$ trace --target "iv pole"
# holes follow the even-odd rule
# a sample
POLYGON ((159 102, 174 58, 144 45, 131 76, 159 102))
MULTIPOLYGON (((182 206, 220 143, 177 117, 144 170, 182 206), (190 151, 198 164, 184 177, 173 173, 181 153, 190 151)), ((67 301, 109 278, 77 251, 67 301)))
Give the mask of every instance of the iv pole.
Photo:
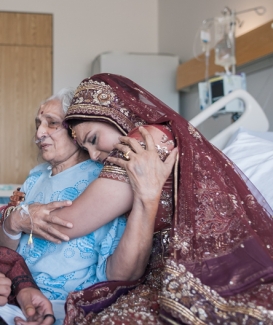
MULTIPOLYGON (((264 15, 266 12, 266 8, 263 6, 259 6, 257 7, 251 8, 244 10, 236 12, 234 12, 235 17, 236 16, 247 12, 254 11, 255 11, 257 15, 264 15)), ((210 18, 203 20, 203 23, 204 25, 214 20, 214 16, 213 18, 210 18)), ((232 12, 230 8, 226 6, 223 11, 222 13, 225 14, 227 12, 231 13, 232 12)), ((239 21, 240 24, 242 24, 243 23, 239 21)), ((241 27, 243 25, 240 25, 240 26, 241 27)))
MULTIPOLYGON (((231 18, 231 27, 230 31, 232 36, 232 54, 234 58, 235 56, 235 32, 236 22, 240 28, 241 27, 243 23, 238 17, 238 15, 253 11, 258 15, 264 15, 266 12, 266 8, 263 6, 259 6, 243 10, 237 12, 233 11, 228 7, 226 6, 222 12, 223 16, 230 16, 231 18)), ((202 24, 207 29, 209 29, 215 20, 214 16, 213 18, 210 18, 203 20, 202 24)), ((235 63, 231 65, 232 73, 233 74, 237 73, 236 72, 236 63, 235 63)), ((206 54, 206 64, 208 64, 208 58, 209 54, 207 52, 206 54)), ((208 52, 209 43, 206 46, 208 52)), ((208 67, 205 68, 208 70, 208 67)))

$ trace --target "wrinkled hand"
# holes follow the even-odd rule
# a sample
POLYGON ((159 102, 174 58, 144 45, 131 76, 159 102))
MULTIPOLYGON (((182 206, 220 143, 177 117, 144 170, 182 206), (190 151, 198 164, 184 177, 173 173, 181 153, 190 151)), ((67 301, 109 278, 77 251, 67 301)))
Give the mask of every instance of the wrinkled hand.
POLYGON ((5 274, 0 273, 0 306, 2 306, 6 304, 11 291, 11 280, 4 275, 5 274))
POLYGON ((28 321, 24 321, 21 317, 15 317, 14 321, 16 325, 53 325, 54 321, 53 317, 47 317, 44 319, 45 315, 49 314, 53 315, 53 311, 51 303, 39 290, 31 287, 32 288, 25 288, 20 291, 17 296, 17 300, 27 320, 28 321))
POLYGON ((69 237, 63 234, 59 231, 53 227, 54 224, 69 228, 74 227, 71 223, 61 219, 49 213, 52 211, 66 206, 69 206, 73 203, 70 201, 63 201, 59 202, 57 201, 47 204, 43 204, 35 203, 28 206, 28 208, 31 218, 27 214, 23 214, 19 216, 20 212, 17 212, 16 217, 12 214, 7 220, 10 224, 12 230, 22 231, 26 233, 30 233, 32 228, 31 221, 33 225, 32 234, 37 236, 56 243, 60 243, 62 241, 68 241, 69 237))
POLYGON ((149 132, 144 128, 140 126, 139 130, 146 144, 146 150, 142 148, 136 139, 128 137, 120 137, 121 144, 116 144, 114 147, 125 153, 131 148, 129 155, 130 160, 126 161, 119 158, 109 157, 107 160, 126 169, 132 187, 134 192, 134 197, 137 196, 148 202, 151 200, 157 200, 161 193, 162 188, 169 176, 176 160, 178 150, 175 147, 164 162, 162 162, 158 155, 153 139, 149 132))

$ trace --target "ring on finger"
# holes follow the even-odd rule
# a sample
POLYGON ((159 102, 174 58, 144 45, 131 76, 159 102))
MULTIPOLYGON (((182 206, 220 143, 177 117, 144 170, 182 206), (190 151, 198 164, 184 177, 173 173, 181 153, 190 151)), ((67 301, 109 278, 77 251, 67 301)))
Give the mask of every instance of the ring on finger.
POLYGON ((53 318, 53 325, 56 321, 56 319, 54 315, 52 314, 46 314, 43 319, 45 320, 48 316, 49 317, 53 318))
POLYGON ((126 160, 130 160, 129 153, 132 151, 130 150, 129 150, 124 154, 123 155, 126 160))

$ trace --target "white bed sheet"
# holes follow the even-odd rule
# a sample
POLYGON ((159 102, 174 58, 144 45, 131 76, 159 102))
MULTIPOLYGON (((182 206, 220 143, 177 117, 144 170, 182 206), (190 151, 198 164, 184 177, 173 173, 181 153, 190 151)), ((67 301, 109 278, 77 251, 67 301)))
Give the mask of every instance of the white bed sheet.
POLYGON ((244 173, 257 188, 259 190, 270 206, 273 210, 273 132, 260 132, 250 131, 243 128, 240 128, 230 140, 227 146, 222 150, 244 173))

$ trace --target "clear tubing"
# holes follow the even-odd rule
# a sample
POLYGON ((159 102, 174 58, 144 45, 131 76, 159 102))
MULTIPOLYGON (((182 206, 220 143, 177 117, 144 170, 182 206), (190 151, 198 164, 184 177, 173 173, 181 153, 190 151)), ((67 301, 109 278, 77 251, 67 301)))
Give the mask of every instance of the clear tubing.
POLYGON ((59 131, 65 128, 61 127, 51 133, 47 135, 42 136, 40 139, 35 140, 35 142, 36 144, 41 143, 46 139, 57 133, 59 131))

